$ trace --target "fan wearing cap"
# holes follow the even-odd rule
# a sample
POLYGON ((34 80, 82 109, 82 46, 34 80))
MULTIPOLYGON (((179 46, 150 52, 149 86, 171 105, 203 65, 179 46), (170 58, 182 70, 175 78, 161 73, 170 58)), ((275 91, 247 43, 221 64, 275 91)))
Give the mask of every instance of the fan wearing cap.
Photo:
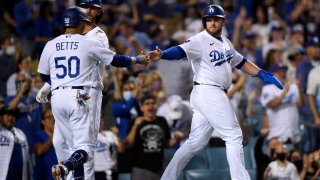
POLYGON ((300 98, 298 86, 294 83, 288 82, 286 79, 286 75, 288 67, 286 65, 278 63, 271 67, 271 71, 285 86, 282 91, 277 88, 271 84, 267 84, 263 86, 262 90, 261 101, 262 105, 266 108, 266 112, 268 119, 269 133, 267 137, 268 140, 274 137, 278 137, 284 142, 292 143, 297 146, 301 139, 299 134, 298 115, 298 107, 300 98))
POLYGON ((0 179, 16 179, 27 180, 28 177, 27 172, 28 148, 27 138, 23 132, 19 128, 14 127, 15 121, 15 111, 11 110, 6 107, 2 107, 0 111, 0 157, 1 161, 0 166, 0 179))
MULTIPOLYGON (((318 67, 314 67, 310 72, 308 77, 307 92, 309 103, 312 113, 314 121, 315 124, 320 125, 320 66, 316 66, 318 67)), ((315 142, 319 142, 320 140, 320 136, 319 132, 317 136, 316 134, 317 141, 315 142)))
POLYGON ((303 60, 305 52, 303 47, 297 44, 292 46, 287 50, 287 56, 289 61, 287 73, 287 80, 290 81, 295 81, 296 79, 296 69, 299 63, 303 60))

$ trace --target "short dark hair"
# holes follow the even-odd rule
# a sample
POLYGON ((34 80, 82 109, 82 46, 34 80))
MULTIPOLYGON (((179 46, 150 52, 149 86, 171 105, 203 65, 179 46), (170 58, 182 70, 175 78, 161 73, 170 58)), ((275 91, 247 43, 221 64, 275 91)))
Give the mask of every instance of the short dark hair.
POLYGON ((156 97, 154 95, 148 94, 144 96, 141 98, 141 104, 140 105, 142 106, 146 100, 152 99, 156 101, 156 97))

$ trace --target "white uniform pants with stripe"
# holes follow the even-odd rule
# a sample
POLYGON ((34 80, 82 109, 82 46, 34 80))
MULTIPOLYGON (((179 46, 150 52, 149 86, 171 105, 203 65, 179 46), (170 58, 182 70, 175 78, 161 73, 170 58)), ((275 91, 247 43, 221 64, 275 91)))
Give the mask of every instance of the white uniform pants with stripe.
MULTIPOLYGON (((53 138, 53 142, 57 157, 59 162, 68 159, 74 151, 80 149, 85 150, 88 154, 88 160, 92 159, 95 146, 95 138, 92 137, 95 131, 95 125, 92 120, 92 112, 90 104, 91 100, 87 100, 87 106, 79 106, 78 102, 76 98, 77 93, 77 89, 67 88, 69 89, 59 89, 52 91, 51 103, 52 109, 53 114, 55 119, 55 126, 53 138)), ((80 90, 81 93, 85 93, 84 90, 80 90)), ((69 174, 68 180, 70 176, 69 174)))
MULTIPOLYGON (((101 115, 102 96, 102 92, 101 90, 97 90, 93 88, 91 88, 89 92, 90 99, 92 103, 91 102, 91 107, 93 116, 94 132, 91 136, 94 140, 95 144, 96 143, 100 125, 101 115)), ((93 158, 84 164, 85 178, 85 180, 94 180, 94 158, 93 158)))
POLYGON ((191 94, 191 104, 194 110, 190 134, 188 139, 186 141, 177 151, 167 167, 161 179, 164 180, 175 180, 181 173, 183 169, 194 155, 206 146, 214 129, 219 133, 226 144, 227 158, 230 169, 232 180, 249 180, 250 178, 248 173, 245 168, 242 141, 242 132, 232 107, 227 96, 223 91, 223 90, 217 87, 206 85, 195 85, 191 94))

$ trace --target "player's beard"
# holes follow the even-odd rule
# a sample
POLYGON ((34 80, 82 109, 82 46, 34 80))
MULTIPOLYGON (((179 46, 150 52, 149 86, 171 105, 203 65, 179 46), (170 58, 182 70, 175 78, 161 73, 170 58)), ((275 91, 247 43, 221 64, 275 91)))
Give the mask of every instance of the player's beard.
POLYGON ((218 28, 215 30, 206 29, 209 34, 215 37, 217 36, 221 36, 222 28, 221 26, 220 28, 218 28))

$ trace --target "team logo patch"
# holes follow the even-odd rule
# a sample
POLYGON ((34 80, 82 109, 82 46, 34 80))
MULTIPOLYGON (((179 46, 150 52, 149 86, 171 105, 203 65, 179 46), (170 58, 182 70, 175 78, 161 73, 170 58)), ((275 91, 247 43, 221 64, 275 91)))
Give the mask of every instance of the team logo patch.
POLYGON ((214 8, 211 6, 210 5, 209 12, 212 13, 214 12, 214 8))
POLYGON ((65 24, 68 26, 70 22, 70 19, 68 18, 64 18, 65 24))

